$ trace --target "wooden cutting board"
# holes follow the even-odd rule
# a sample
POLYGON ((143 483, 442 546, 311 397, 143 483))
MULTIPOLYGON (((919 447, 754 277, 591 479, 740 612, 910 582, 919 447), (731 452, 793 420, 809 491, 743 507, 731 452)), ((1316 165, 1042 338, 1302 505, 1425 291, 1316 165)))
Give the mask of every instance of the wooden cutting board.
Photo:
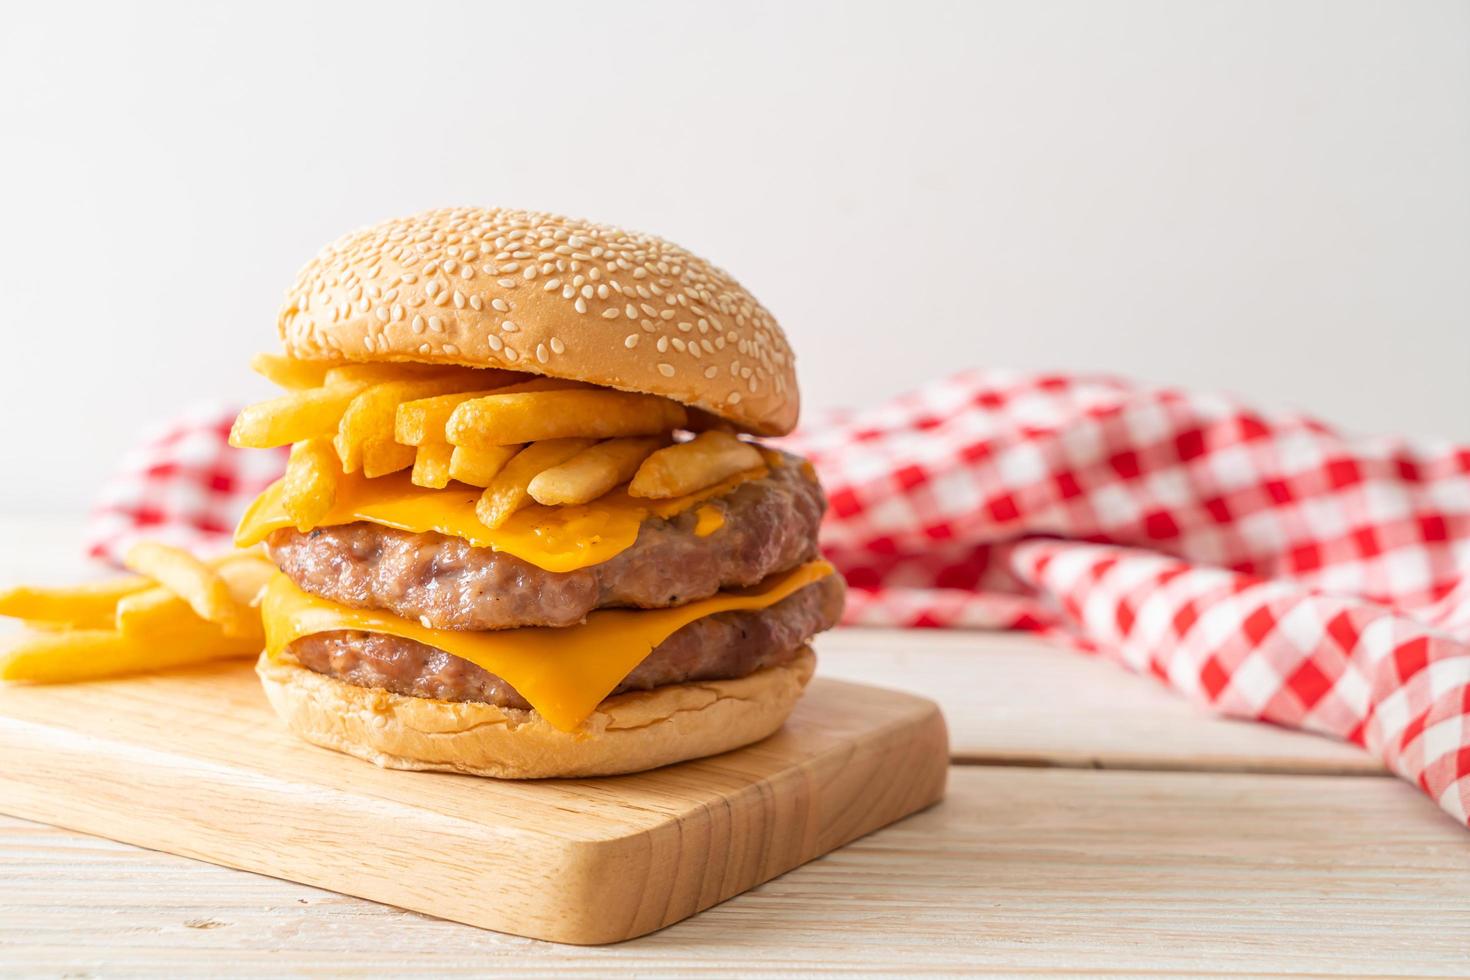
POLYGON ((232 662, 192 670, 78 685, 0 688, 0 811, 126 842, 305 883, 503 932, 566 943, 599 944, 632 938, 672 924, 941 799, 948 771, 944 720, 932 701, 888 690, 817 677, 783 731, 747 749, 642 774, 599 779, 509 782, 446 774, 390 771, 304 743, 285 731, 270 711, 248 663, 232 662))

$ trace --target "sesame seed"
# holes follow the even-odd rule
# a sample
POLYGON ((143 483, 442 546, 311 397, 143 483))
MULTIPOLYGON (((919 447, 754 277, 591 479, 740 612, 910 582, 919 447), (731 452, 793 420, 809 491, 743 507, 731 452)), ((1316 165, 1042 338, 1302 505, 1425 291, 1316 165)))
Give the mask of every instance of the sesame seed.
POLYGON ((432 314, 428 319, 428 327, 431 332, 442 333, 444 330, 444 323, 441 317, 432 314))
POLYGON ((500 329, 505 332, 512 333, 517 332, 519 329, 518 325, 509 320, 505 320, 500 325, 500 329))
POLYGON ((456 345, 452 344, 445 344, 443 347, 443 352, 448 355, 456 355, 460 352, 456 345))
POLYGON ((563 342, 557 337, 553 336, 549 342, 552 351, 556 354, 563 354, 566 348, 563 342))
POLYGON ((502 278, 497 281, 500 286, 508 289, 513 288, 518 284, 515 279, 507 278, 502 278))
POLYGON ((584 298, 579 297, 575 300, 574 307, 579 314, 584 314, 587 312, 587 308, 584 298))
POLYGON ((547 363, 549 359, 548 349, 544 343, 538 343, 535 352, 536 359, 543 364, 547 363))
POLYGON ((494 351, 499 351, 503 349, 504 343, 496 334, 487 334, 486 339, 487 345, 494 351))
POLYGON ((415 315, 411 322, 411 329, 416 334, 421 334, 424 332, 426 325, 424 318, 420 315, 415 315))
POLYGON ((666 353, 669 345, 669 338, 660 335, 656 343, 656 348, 659 353, 666 353))
POLYGON ((718 373, 718 369, 716 366, 712 365, 705 369, 703 376, 707 379, 713 379, 718 373))
POLYGON ((621 314, 614 308, 604 309, 601 315, 604 319, 617 319, 621 314))
POLYGON ((633 349, 637 346, 640 339, 640 335, 636 334, 630 334, 625 337, 624 346, 629 349, 633 349))
POLYGON ((483 309, 483 300, 481 296, 476 294, 470 296, 469 302, 472 309, 479 311, 483 309))
POLYGON ((675 368, 671 365, 661 361, 657 366, 658 370, 665 377, 673 377, 675 373, 675 368))

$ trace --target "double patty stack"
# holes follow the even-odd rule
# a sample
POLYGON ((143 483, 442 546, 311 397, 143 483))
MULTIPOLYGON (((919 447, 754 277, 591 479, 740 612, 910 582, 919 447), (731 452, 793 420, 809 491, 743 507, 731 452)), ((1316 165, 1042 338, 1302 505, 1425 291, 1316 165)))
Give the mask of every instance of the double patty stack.
POLYGON ((263 541, 279 571, 261 603, 268 645, 257 668, 272 703, 291 728, 309 740, 383 765, 517 778, 623 773, 723 751, 766 737, 783 723, 814 670, 809 638, 836 623, 844 600, 841 581, 819 557, 815 538, 826 501, 808 463, 737 435, 780 435, 794 426, 799 404, 792 356, 779 326, 747 292, 718 269, 661 239, 535 212, 466 209, 433 212, 356 232, 326 249, 304 268, 279 318, 286 355, 258 358, 257 368, 293 392, 243 411, 231 439, 245 446, 294 445, 286 476, 256 500, 236 534, 242 547, 263 541))

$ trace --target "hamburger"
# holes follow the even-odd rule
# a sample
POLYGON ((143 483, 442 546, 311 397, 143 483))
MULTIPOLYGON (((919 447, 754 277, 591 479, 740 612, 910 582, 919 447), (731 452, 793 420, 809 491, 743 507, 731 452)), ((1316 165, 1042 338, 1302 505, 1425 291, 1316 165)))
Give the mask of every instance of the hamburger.
POLYGON ((777 322, 742 286, 710 263, 661 238, 544 213, 470 208, 434 211, 359 230, 328 246, 302 269, 278 317, 283 352, 258 356, 254 366, 289 391, 239 414, 230 441, 251 448, 291 446, 286 474, 251 505, 235 534, 241 548, 262 544, 276 569, 260 600, 266 647, 255 667, 271 704, 289 728, 308 741, 385 766, 514 778, 590 776, 633 772, 734 749, 769 736, 784 723, 814 671, 810 638, 836 623, 845 598, 842 580, 818 554, 817 532, 827 501, 809 463, 758 441, 790 432, 800 411, 792 351, 777 322))

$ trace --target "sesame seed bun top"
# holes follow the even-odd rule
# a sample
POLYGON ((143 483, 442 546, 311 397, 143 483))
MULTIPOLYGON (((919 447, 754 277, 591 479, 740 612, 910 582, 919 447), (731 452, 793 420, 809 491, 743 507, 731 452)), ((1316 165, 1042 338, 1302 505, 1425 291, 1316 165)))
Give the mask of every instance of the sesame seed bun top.
POLYGON ((279 315, 279 331, 289 354, 306 360, 417 361, 504 368, 664 396, 722 417, 745 430, 773 436, 793 429, 800 409, 793 355, 777 321, 726 272, 658 237, 545 213, 500 209, 440 209, 350 232, 323 250, 301 270, 279 315))

